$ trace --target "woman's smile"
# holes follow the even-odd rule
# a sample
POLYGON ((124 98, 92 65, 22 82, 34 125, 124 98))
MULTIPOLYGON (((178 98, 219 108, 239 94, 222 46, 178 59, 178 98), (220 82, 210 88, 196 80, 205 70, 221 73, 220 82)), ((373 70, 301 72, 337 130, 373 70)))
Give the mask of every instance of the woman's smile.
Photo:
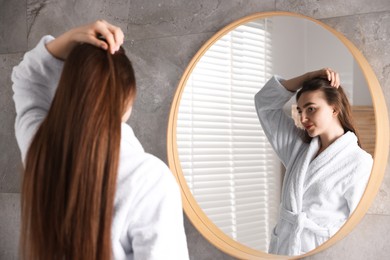
POLYGON ((303 126, 306 128, 304 129, 308 130, 312 129, 314 126, 314 124, 308 124, 303 126))

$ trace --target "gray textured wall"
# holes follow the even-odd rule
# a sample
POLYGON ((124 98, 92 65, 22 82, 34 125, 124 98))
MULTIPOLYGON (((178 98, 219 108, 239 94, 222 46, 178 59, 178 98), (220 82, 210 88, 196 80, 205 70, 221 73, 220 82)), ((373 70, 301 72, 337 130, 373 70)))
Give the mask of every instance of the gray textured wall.
MULTIPOLYGON (((43 0, 0 0, 0 179, 0 259, 16 259, 19 226, 20 174, 21 165, 19 153, 14 136, 13 126, 15 117, 10 78, 11 70, 21 59, 24 52, 32 48, 43 35, 50 34, 57 36, 71 27, 102 18, 121 26, 126 35, 125 45, 134 64, 139 88, 139 92, 130 123, 147 151, 166 161, 166 129, 171 102, 177 85, 184 70, 192 57, 206 40, 224 26, 237 19, 254 12, 275 11, 283 10, 304 14, 320 20, 341 32, 361 50, 373 68, 380 82, 389 108, 390 101, 390 0, 336 0, 332 1, 320 0, 315 1, 305 0, 286 1, 280 0, 184 0, 180 1, 170 0, 151 1, 139 0, 81 0, 77 1, 43 0)), ((307 259, 389 259, 390 252, 390 166, 388 166, 383 184, 376 200, 363 220, 351 234, 333 247, 307 259)), ((208 243, 186 219, 186 230, 191 259, 233 259, 208 243)))

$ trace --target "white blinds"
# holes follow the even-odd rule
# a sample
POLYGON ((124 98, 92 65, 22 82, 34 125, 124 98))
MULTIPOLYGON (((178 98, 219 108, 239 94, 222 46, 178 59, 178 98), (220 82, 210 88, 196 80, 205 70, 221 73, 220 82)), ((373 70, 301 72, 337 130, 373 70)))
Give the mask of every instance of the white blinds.
POLYGON ((187 182, 193 195, 208 217, 224 232, 241 243, 256 249, 267 251, 270 233, 276 220, 280 197, 281 177, 280 178, 281 166, 262 130, 254 107, 254 96, 271 76, 272 68, 271 37, 271 25, 264 20, 248 23, 237 28, 217 41, 202 57, 188 80, 181 99, 177 124, 177 143, 180 162, 187 182))

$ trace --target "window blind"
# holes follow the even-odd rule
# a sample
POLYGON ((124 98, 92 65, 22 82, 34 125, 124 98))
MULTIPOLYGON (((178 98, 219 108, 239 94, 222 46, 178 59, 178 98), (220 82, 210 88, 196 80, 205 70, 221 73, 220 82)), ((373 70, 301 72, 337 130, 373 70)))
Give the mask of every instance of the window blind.
POLYGON ((281 166, 260 125, 254 105, 254 96, 271 76, 272 72, 271 34, 272 24, 264 19, 240 26, 221 38, 209 48, 199 61, 188 80, 180 102, 177 125, 177 145, 182 169, 191 192, 204 212, 218 227, 232 238, 249 247, 266 251, 268 247, 271 230, 276 222, 280 197, 281 177, 280 178, 281 166))

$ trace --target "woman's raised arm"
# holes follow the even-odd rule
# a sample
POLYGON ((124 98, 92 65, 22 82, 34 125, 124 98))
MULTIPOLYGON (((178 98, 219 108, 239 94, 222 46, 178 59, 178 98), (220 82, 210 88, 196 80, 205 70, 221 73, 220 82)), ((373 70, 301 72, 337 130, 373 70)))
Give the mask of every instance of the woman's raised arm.
POLYGON ((304 82, 311 79, 318 77, 320 77, 327 78, 330 82, 331 86, 338 88, 340 84, 340 80, 339 75, 338 73, 329 68, 319 69, 321 70, 311 71, 304 74, 281 82, 284 87, 288 90, 292 92, 294 92, 300 89, 303 83, 304 82))

